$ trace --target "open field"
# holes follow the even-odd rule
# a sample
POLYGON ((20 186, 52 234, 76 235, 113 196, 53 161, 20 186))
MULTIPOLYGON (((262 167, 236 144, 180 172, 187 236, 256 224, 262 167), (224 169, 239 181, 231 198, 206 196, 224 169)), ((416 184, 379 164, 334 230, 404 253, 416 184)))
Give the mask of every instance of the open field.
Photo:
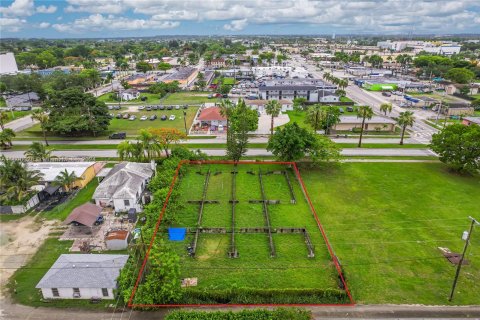
POLYGON ((222 100, 219 98, 215 98, 209 99, 208 96, 212 92, 179 92, 171 94, 165 97, 161 104, 168 105, 176 105, 191 104, 195 104, 212 103, 219 102, 222 100))
MULTIPOLYGON (((145 93, 141 93, 139 99, 135 99, 127 101, 122 101, 122 104, 159 104, 161 99, 159 94, 145 93), (147 97, 147 101, 142 101, 141 98, 143 97, 147 97)), ((97 98, 97 100, 102 101, 106 103, 120 103, 120 100, 112 99, 111 95, 113 94, 110 92, 102 95, 97 98)))
MULTIPOLYGON (((180 257, 181 277, 198 278, 198 285, 194 290, 208 289, 209 293, 216 290, 255 289, 338 289, 337 280, 338 275, 330 258, 326 245, 293 171, 281 165, 267 165, 245 164, 239 165, 235 177, 231 172, 235 168, 231 165, 186 165, 186 172, 179 180, 179 202, 185 206, 181 214, 176 214, 177 222, 171 226, 190 228, 185 240, 177 242, 168 241, 167 225, 160 225, 161 231, 156 235, 169 242, 180 257), (197 225, 200 204, 186 202, 193 200, 201 200, 208 175, 205 201, 219 200, 219 203, 205 203, 199 228, 224 228, 225 233, 199 233, 198 244, 194 255, 190 257, 185 247, 194 242, 197 225), (269 245, 269 235, 263 228, 269 229, 264 213, 262 203, 251 203, 250 200, 261 200, 262 196, 259 170, 263 171, 262 178, 266 200, 279 200, 280 204, 266 204, 272 232, 273 249, 269 245), (281 233, 279 228, 305 228, 313 246, 314 256, 310 259, 304 233, 281 233), (291 183, 296 203, 291 203, 292 198, 286 176, 279 171, 286 170, 291 183), (232 225, 232 208, 231 199, 238 199, 235 209, 235 225, 232 225), (233 252, 235 247, 238 253, 237 259, 228 257, 229 252, 233 252), (240 228, 257 228, 263 230, 245 232, 240 228), (231 243, 232 229, 235 230, 235 246, 231 243), (235 180, 236 192, 232 195, 233 180, 235 180), (277 174, 266 174, 267 171, 278 171, 277 174)), ((185 289, 187 296, 190 289, 185 289)))
MULTIPOLYGON (((94 137, 94 139, 105 139, 111 132, 125 132, 130 136, 137 136, 139 129, 158 128, 175 128, 183 132, 185 131, 183 117, 183 111, 187 111, 187 129, 189 129, 192 123, 198 108, 190 106, 187 110, 179 109, 181 110, 158 110, 135 112, 128 112, 124 107, 120 113, 128 113, 137 117, 136 120, 132 121, 125 119, 111 119, 109 129, 106 133, 94 137), (156 114, 158 118, 153 121, 147 120, 141 122, 140 117, 144 115, 149 116, 156 114), (159 119, 163 115, 170 117, 171 114, 176 116, 175 120, 167 120, 163 121, 159 119)), ((43 138, 40 126, 41 125, 37 124, 16 134, 18 138, 43 138)), ((72 137, 59 137, 51 135, 47 135, 53 138, 72 139, 72 137)), ((111 110, 109 111, 115 115, 119 112, 111 110)), ((74 139, 78 139, 75 136, 74 139)))
POLYGON ((446 247, 455 252, 461 252, 465 243, 460 237, 470 224, 469 215, 478 216, 480 181, 479 177, 463 177, 449 172, 442 163, 344 163, 331 170, 301 170, 303 178, 328 237, 346 273, 347 281, 357 302, 372 304, 392 303, 449 305, 454 304, 479 304, 480 280, 480 234, 477 227, 471 238, 471 246, 466 255, 471 264, 463 266, 453 303, 447 301, 456 268, 442 254, 437 247, 446 247))

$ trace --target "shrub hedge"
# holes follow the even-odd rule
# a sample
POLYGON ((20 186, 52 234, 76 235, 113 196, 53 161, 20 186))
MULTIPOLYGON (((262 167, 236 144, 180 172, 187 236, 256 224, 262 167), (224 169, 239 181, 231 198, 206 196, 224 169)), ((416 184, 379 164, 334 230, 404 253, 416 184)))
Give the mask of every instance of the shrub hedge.
POLYGON ((165 320, 288 320, 306 320, 311 319, 311 312, 303 309, 290 309, 280 308, 273 310, 258 309, 256 310, 244 310, 237 312, 230 311, 226 312, 218 311, 214 312, 198 311, 174 311, 166 316, 165 320))

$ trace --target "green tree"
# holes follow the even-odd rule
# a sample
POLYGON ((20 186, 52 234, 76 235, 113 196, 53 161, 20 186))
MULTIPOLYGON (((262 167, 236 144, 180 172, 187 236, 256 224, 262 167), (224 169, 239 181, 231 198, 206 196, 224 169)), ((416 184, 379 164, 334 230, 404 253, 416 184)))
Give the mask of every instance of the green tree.
POLYGON ((38 185, 43 175, 38 170, 29 170, 26 163, 21 161, 8 159, 2 155, 0 159, 0 192, 0 198, 3 203, 13 205, 22 203, 25 198, 30 194, 30 191, 33 186, 38 185))
POLYGON ((110 118, 108 110, 104 102, 99 101, 92 95, 84 92, 78 88, 70 88, 65 90, 53 93, 51 97, 46 102, 46 107, 49 111, 49 119, 45 126, 46 129, 62 135, 78 135, 93 134, 94 136, 99 132, 107 130, 110 122, 110 118))
POLYGON ((306 124, 310 125, 314 132, 316 132, 322 128, 322 116, 323 118, 322 112, 322 108, 320 105, 316 104, 314 105, 309 107, 307 110, 305 121, 306 124))
POLYGON ((240 160, 247 150, 248 140, 248 132, 256 130, 258 126, 258 118, 257 111, 251 109, 246 106, 244 100, 240 99, 237 104, 237 105, 229 109, 227 108, 228 121, 227 138, 227 158, 234 160, 236 162, 240 160))
POLYGON ((99 71, 95 69, 85 69, 80 72, 80 77, 82 77, 85 81, 87 87, 90 88, 94 88, 98 86, 98 85, 101 81, 101 76, 99 71))
POLYGON ((403 145, 405 131, 408 125, 409 126, 413 126, 414 122, 415 122, 414 113, 410 111, 404 111, 406 112, 401 112, 400 115, 397 120, 397 124, 402 128, 402 132, 401 136, 400 145, 403 145))
POLYGON ((326 137, 317 135, 303 128, 299 127, 297 123, 295 122, 278 129, 270 138, 268 143, 267 150, 272 152, 279 161, 297 161, 302 159, 309 154, 313 162, 315 162, 335 160, 339 158, 339 150, 338 146, 326 137))
POLYGON ((162 62, 160 63, 159 63, 157 68, 162 71, 166 72, 168 70, 172 68, 172 66, 168 63, 162 62))
POLYGON ((332 127, 339 123, 340 123, 341 119, 340 118, 341 114, 339 108, 337 107, 332 106, 328 106, 328 107, 322 109, 321 116, 321 127, 324 131, 326 135, 329 135, 332 127))
POLYGON ((365 123, 366 119, 370 119, 372 118, 374 114, 372 108, 369 106, 359 106, 357 110, 357 116, 358 118, 362 118, 362 122, 359 140, 358 147, 360 148, 362 143, 362 139, 365 126, 365 123))
POLYGON ((46 110, 41 109, 38 109, 34 110, 31 116, 33 120, 37 120, 40 124, 40 128, 41 128, 44 139, 46 146, 49 146, 47 139, 46 132, 46 126, 49 120, 49 116, 47 112, 44 111, 46 110))
POLYGON ((274 128, 274 118, 279 116, 282 107, 281 107, 280 103, 276 100, 269 100, 265 106, 265 110, 267 114, 271 116, 271 133, 273 136, 274 128))
POLYGON ((0 127, 3 131, 4 129, 4 125, 8 120, 9 119, 8 114, 4 111, 0 111, 0 127))
POLYGON ((478 98, 474 100, 471 102, 471 106, 475 109, 473 110, 479 111, 480 109, 480 98, 478 98))
POLYGON ((33 142, 29 147, 27 151, 24 153, 25 157, 31 160, 32 161, 38 161, 42 162, 52 157, 52 149, 47 149, 45 145, 39 142, 33 142))
POLYGON ((145 73, 153 69, 151 65, 148 63, 144 61, 141 61, 136 64, 136 69, 138 72, 142 72, 145 73))
POLYGON ((171 155, 168 154, 172 144, 177 144, 181 141, 187 139, 187 135, 185 133, 174 128, 151 128, 147 130, 152 136, 155 141, 155 148, 154 146, 155 151, 159 151, 159 149, 163 147, 163 149, 167 158, 171 155))
POLYGON ((466 84, 470 83, 475 76, 475 74, 471 71, 467 69, 463 68, 451 68, 445 75, 446 78, 460 84, 466 84))
POLYGON ((0 144, 4 150, 13 146, 12 139, 16 136, 15 132, 11 129, 10 128, 6 128, 1 132, 0 133, 0 144))
POLYGON ((75 173, 74 171, 70 172, 67 171, 67 169, 65 169, 59 173, 55 178, 54 184, 61 186, 66 190, 64 191, 71 191, 75 182, 76 182, 78 178, 75 173))
POLYGON ((131 144, 130 141, 126 140, 121 142, 117 145, 117 154, 119 157, 121 161, 127 160, 131 158, 132 157, 133 149, 131 144))
POLYGON ((383 111, 386 117, 388 111, 389 114, 390 113, 392 112, 392 104, 390 103, 382 103, 380 106, 380 110, 382 113, 383 111))
POLYGON ((293 107, 296 112, 300 111, 300 109, 305 110, 306 105, 307 101, 307 99, 302 97, 298 97, 300 98, 294 98, 293 101, 293 107))
POLYGON ((440 132, 435 134, 432 136, 431 149, 439 155, 441 161, 447 164, 456 171, 464 173, 476 173, 480 168, 480 126, 476 125, 467 126, 460 124, 454 124, 446 127, 440 132))

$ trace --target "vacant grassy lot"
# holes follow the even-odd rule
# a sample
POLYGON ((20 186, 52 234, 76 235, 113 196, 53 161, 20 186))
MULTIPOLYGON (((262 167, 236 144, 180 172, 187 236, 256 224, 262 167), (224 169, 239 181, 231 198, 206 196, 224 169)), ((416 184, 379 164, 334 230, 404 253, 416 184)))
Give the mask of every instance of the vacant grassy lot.
POLYGON ((467 253, 470 264, 463 267, 453 303, 447 301, 456 268, 443 257, 438 247, 445 247, 454 252, 461 252, 465 243, 461 239, 462 232, 469 227, 469 214, 478 217, 480 181, 478 177, 463 177, 450 173, 441 163, 345 163, 332 170, 302 170, 302 175, 330 241, 345 270, 352 293, 357 302, 374 304, 381 303, 432 304, 479 304, 480 280, 480 234, 477 227, 472 236, 471 247, 467 253))
MULTIPOLYGON (((237 231, 235 238, 239 258, 227 258, 230 247, 230 233, 222 234, 200 233, 195 259, 187 255, 186 246, 193 241, 194 233, 188 233, 185 241, 171 242, 181 259, 181 277, 198 277, 198 289, 270 288, 274 289, 289 288, 337 288, 336 278, 337 274, 331 262, 327 249, 317 225, 293 173, 289 170, 289 176, 298 203, 292 205, 289 188, 284 175, 280 174, 263 175, 266 199, 280 200, 280 204, 267 205, 272 228, 289 227, 306 228, 314 246, 315 258, 307 258, 308 251, 303 234, 287 234, 273 233, 272 237, 276 252, 276 257, 270 257, 269 236, 265 233, 238 233, 238 228, 254 227, 265 227, 265 222, 261 203, 250 203, 249 200, 258 200, 262 198, 258 173, 260 169, 264 172, 271 170, 285 170, 285 166, 251 165, 239 165, 236 177, 236 197, 239 201, 236 206, 235 227, 237 231), (246 172, 253 171, 253 175, 246 172)), ((201 200, 206 173, 210 167, 211 174, 206 196, 206 200, 219 200, 220 203, 205 204, 201 227, 232 228, 232 206, 229 202, 232 197, 232 165, 204 165, 188 167, 186 175, 181 178, 179 187, 181 196, 180 202, 185 204, 185 208, 177 218, 176 227, 196 227, 199 205, 186 203, 190 200, 201 200)), ((167 232, 160 232, 161 236, 168 240, 167 232)))
POLYGON ((213 98, 209 99, 208 96, 212 92, 178 92, 169 95, 162 100, 162 104, 167 105, 173 105, 194 104, 213 103, 222 101, 218 98, 213 98))
MULTIPOLYGON (((141 93, 139 99, 135 99, 127 101, 122 101, 122 104, 157 104, 159 103, 161 99, 159 94, 145 93, 141 93), (141 98, 146 96, 147 100, 142 102, 141 98)), ((102 101, 106 103, 119 103, 119 100, 113 99, 112 98, 112 93, 106 93, 96 98, 100 101, 102 101)))
MULTIPOLYGON (((158 110, 135 112, 127 112, 125 108, 121 109, 121 113, 128 113, 137 117, 135 120, 131 121, 127 119, 119 119, 113 118, 110 122, 109 130, 101 135, 94 138, 98 139, 103 139, 108 138, 108 135, 113 132, 126 132, 128 136, 133 136, 137 135, 140 129, 157 128, 175 128, 183 132, 185 131, 183 110, 187 112, 187 129, 189 129, 192 123, 198 108, 198 107, 191 106, 186 110, 181 109, 179 110, 158 110), (148 120, 142 121, 140 119, 143 115, 150 116, 156 114, 158 118, 152 121, 148 120), (162 115, 166 115, 168 118, 171 115, 175 115, 175 120, 167 120, 163 121, 159 119, 162 115)), ((40 126, 41 125, 37 124, 16 134, 18 138, 43 138, 40 126)), ((53 138, 72 139, 72 137, 59 137, 52 135, 48 135, 53 138)), ((110 110, 115 116, 119 111, 110 110)))

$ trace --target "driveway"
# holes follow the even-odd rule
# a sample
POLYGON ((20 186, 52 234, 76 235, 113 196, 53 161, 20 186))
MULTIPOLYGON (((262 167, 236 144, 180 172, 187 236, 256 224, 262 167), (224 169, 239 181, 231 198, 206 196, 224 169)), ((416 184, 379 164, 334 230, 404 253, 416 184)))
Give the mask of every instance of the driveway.
MULTIPOLYGON (((18 132, 26 129, 34 125, 39 122, 37 121, 32 119, 31 115, 27 115, 27 116, 22 117, 5 124, 5 128, 9 128, 16 132, 18 132)), ((1 127, 0 129, 0 133, 2 131, 1 127)))

